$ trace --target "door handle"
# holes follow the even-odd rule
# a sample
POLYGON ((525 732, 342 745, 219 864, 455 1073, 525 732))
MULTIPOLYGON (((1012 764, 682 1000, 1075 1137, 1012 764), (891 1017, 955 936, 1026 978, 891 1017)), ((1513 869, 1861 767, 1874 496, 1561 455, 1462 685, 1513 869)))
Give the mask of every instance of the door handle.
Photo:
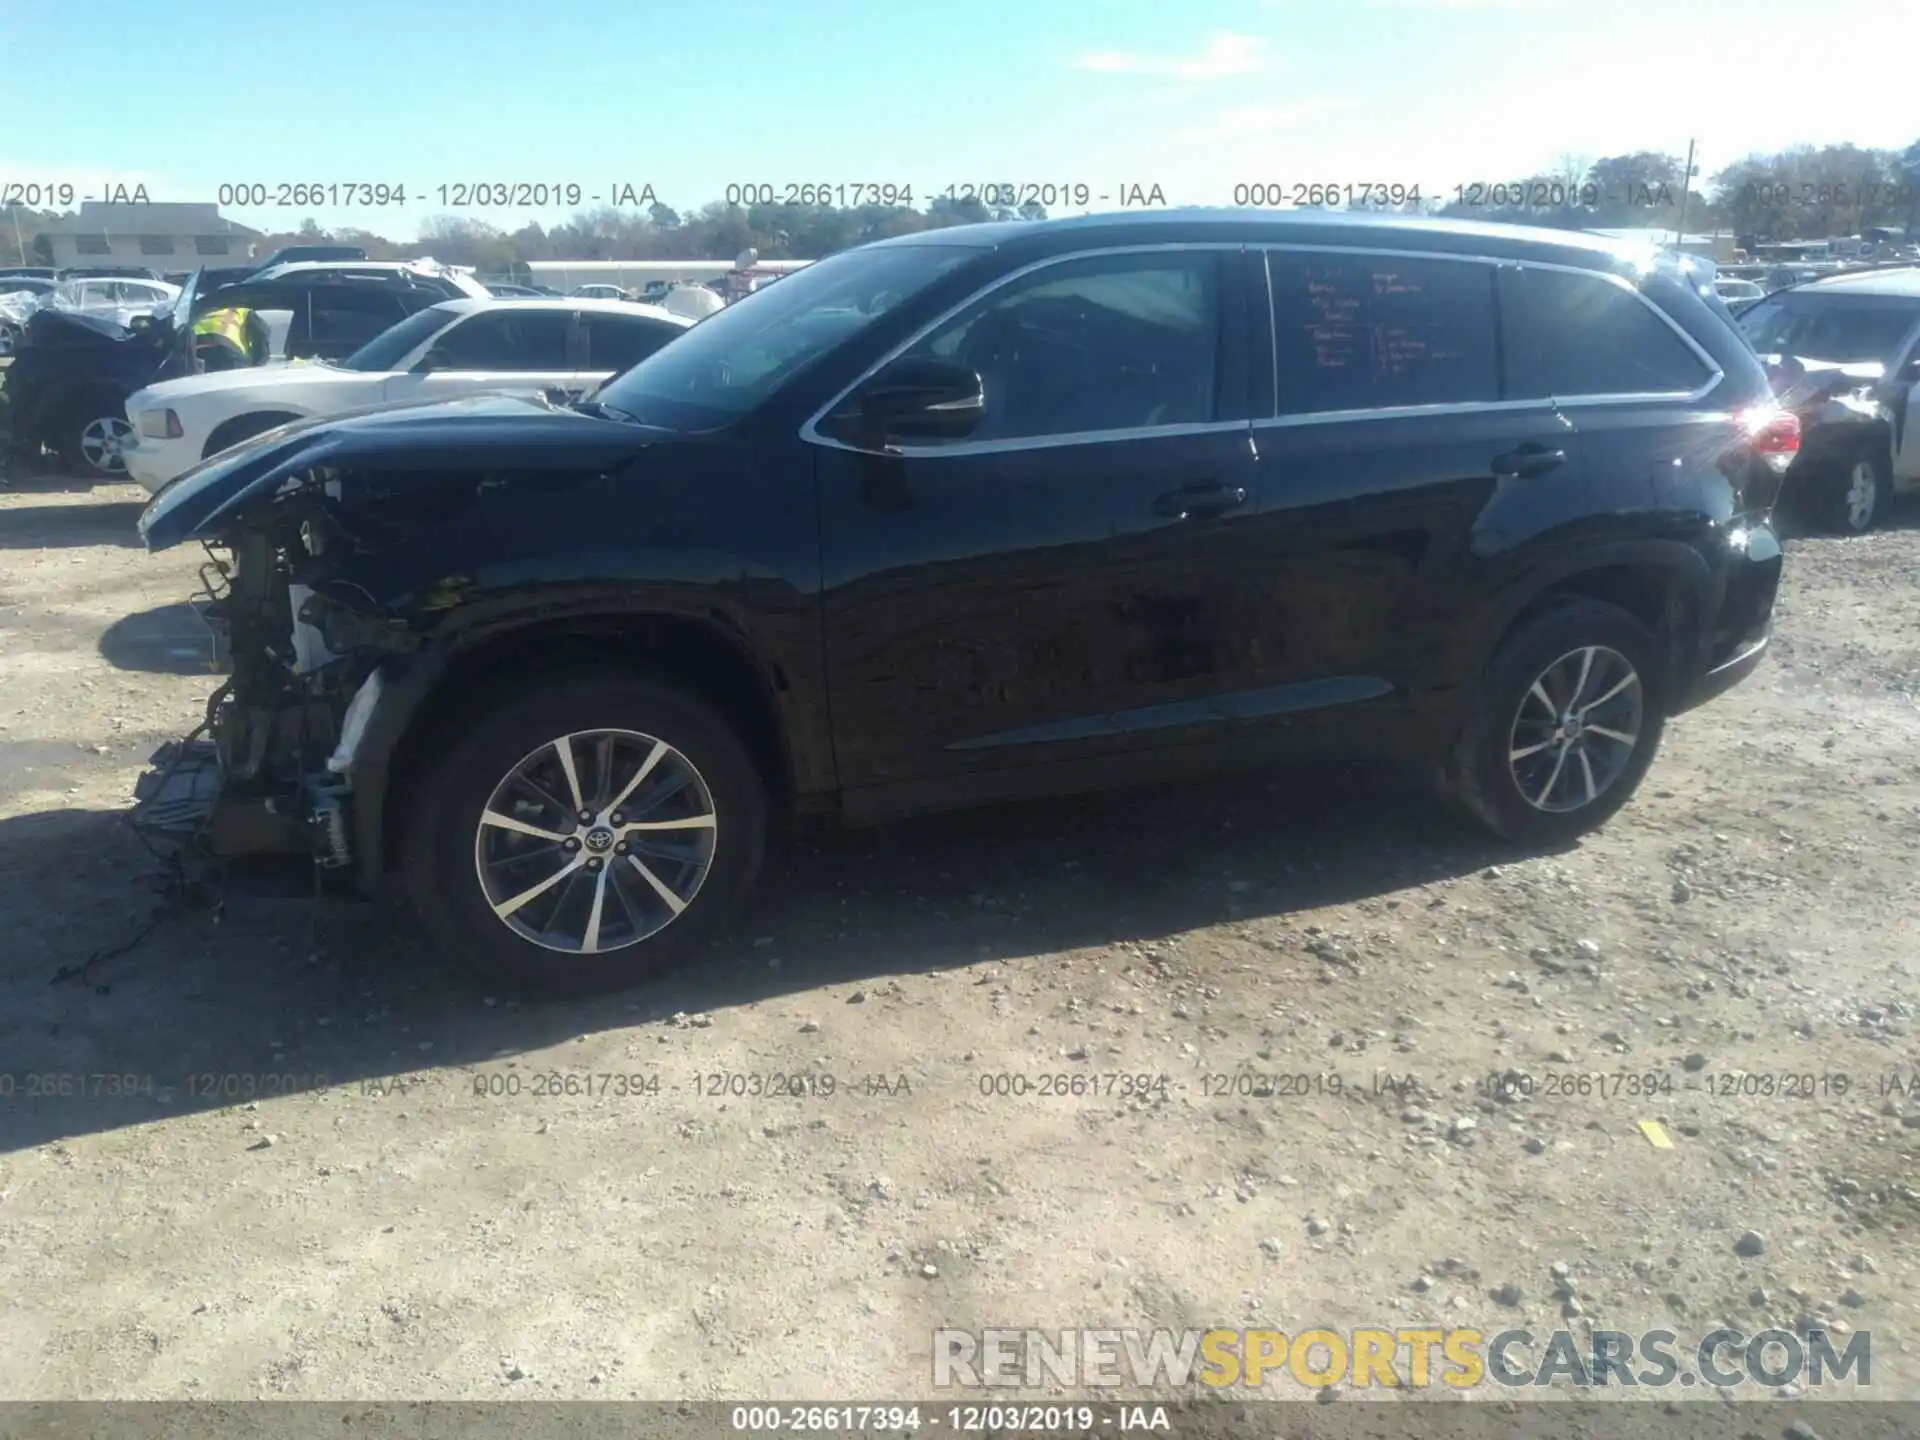
POLYGON ((1213 518, 1231 511, 1246 503, 1249 492, 1242 486, 1228 486, 1212 481, 1194 481, 1183 486, 1178 490, 1159 495, 1152 503, 1155 514, 1178 520, 1213 518))
POLYGON ((1491 462, 1492 473, 1499 478, 1532 478, 1545 474, 1567 462, 1565 450, 1550 449, 1536 442, 1526 442, 1511 450, 1495 456, 1491 462))

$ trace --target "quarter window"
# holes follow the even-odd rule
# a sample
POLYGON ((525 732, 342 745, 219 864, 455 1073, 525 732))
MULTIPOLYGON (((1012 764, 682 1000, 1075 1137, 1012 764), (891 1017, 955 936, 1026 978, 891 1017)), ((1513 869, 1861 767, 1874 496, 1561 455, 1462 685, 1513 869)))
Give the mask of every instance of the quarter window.
POLYGON ((1540 371, 1525 388, 1534 394, 1561 397, 1648 394, 1684 394, 1697 390, 1711 378, 1711 369, 1637 293, 1598 275, 1525 267, 1523 271, 1526 314, 1540 371))
POLYGON ((961 363, 982 376, 986 414, 967 442, 1020 439, 1210 422, 1215 416, 1219 342, 1219 264, 1215 251, 1109 255, 1052 265, 1004 285, 914 346, 907 354, 961 363))
POLYGON ((1496 401, 1502 398, 1494 289, 1494 266, 1446 259, 1274 251, 1267 256, 1272 289, 1279 415, 1292 415, 1496 401))

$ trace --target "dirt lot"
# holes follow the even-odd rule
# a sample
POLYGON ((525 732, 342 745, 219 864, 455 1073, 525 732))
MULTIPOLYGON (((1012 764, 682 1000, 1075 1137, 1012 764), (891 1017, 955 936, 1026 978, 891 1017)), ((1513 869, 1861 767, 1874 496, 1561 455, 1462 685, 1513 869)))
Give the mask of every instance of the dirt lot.
POLYGON ((37 483, 0 496, 0 1192, 0 1398, 927 1396, 935 1326, 1449 1325, 1753 1331, 1817 1317, 1872 1332, 1876 1398, 1920 1396, 1920 1162, 1920 1074, 1914 865, 1920 822, 1920 528, 1792 543, 1777 651, 1746 687, 1675 724, 1643 794, 1606 832, 1564 855, 1516 859, 1371 775, 1292 776, 992 812, 794 846, 774 858, 750 921, 691 976, 599 1002, 516 1006, 441 969, 397 910, 293 897, 241 876, 218 908, 176 916, 78 981, 55 973, 134 938, 150 910, 152 861, 115 821, 150 750, 192 725, 212 685, 201 627, 185 607, 197 556, 136 548, 137 489, 37 483), (832 1075, 833 1096, 706 1095, 693 1076, 832 1075), (1138 1097, 1031 1094, 1056 1074, 1165 1076, 1138 1097), (1666 1093, 1547 1094, 1567 1072, 1655 1073, 1666 1093), (1526 1071, 1531 1097, 1480 1094, 1480 1076, 1526 1071), (1026 1096, 983 1094, 999 1076, 1030 1077, 1026 1096))

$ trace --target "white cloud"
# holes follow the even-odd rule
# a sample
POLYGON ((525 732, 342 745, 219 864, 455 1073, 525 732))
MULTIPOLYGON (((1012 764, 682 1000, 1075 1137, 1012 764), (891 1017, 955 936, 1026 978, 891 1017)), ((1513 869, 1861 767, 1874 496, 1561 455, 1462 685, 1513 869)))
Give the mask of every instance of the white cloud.
POLYGON ((1221 110, 1197 124, 1177 131, 1170 138, 1175 145, 1205 145, 1289 134, 1330 114, 1354 108, 1359 102, 1354 99, 1314 98, 1302 101, 1243 105, 1221 110))
POLYGON ((1209 79, 1258 73, 1268 68, 1267 42, 1260 37, 1224 32, 1210 34, 1197 54, 1185 54, 1103 51, 1085 52, 1070 59, 1071 68, 1098 73, 1144 75, 1185 79, 1209 79))

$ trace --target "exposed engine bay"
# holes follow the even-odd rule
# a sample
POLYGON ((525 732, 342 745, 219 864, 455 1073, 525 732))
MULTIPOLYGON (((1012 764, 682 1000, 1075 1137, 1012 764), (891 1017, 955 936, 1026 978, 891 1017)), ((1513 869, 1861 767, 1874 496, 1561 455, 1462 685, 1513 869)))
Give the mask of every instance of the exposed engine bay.
POLYGON ((383 657, 408 647, 401 631, 369 623, 366 616, 314 591, 329 551, 366 543, 342 529, 334 505, 340 482, 320 470, 287 481, 281 500, 253 523, 236 523, 228 543, 203 542, 208 555, 194 605, 217 637, 217 650, 231 657, 231 675, 210 700, 205 723, 188 741, 163 748, 139 791, 134 824, 148 833, 198 837, 215 856, 309 853, 322 868, 342 869, 353 862, 347 807, 353 788, 350 753, 340 748, 356 695, 362 695, 361 724, 380 688, 374 676, 383 657))

